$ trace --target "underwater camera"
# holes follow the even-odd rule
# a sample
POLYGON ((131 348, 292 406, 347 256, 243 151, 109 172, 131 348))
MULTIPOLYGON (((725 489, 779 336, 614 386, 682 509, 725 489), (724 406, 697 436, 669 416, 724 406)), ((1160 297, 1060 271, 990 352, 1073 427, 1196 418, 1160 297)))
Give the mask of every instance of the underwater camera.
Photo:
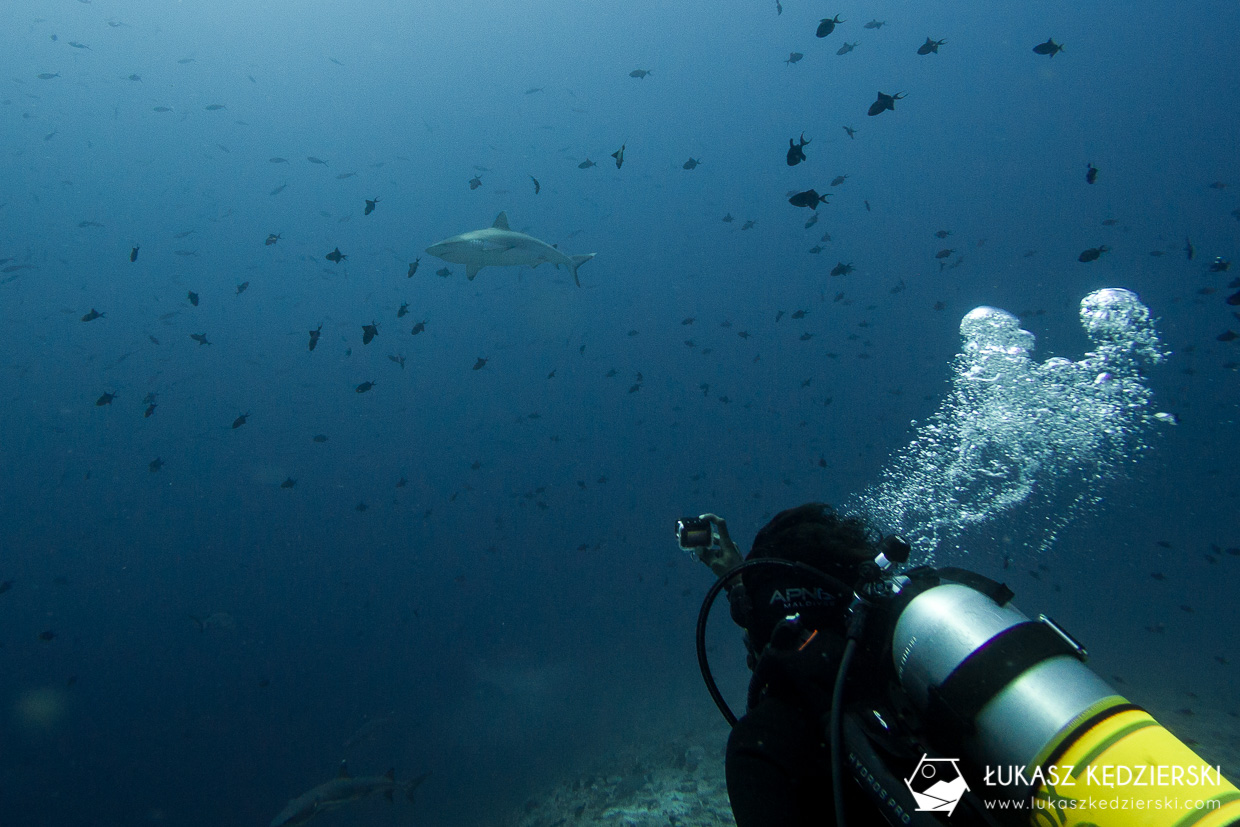
MULTIPOLYGON (((1036 827, 1118 827, 1137 824, 1150 827, 1239 827, 1240 790, 1146 712, 1119 694, 1084 664, 1088 655, 1080 643, 1044 614, 1032 620, 1009 603, 1014 594, 1004 585, 964 569, 919 567, 895 573, 903 547, 889 540, 877 544, 875 562, 862 565, 852 589, 853 601, 838 633, 848 637, 836 676, 827 736, 831 742, 837 824, 844 826, 843 779, 849 773, 864 796, 892 825, 1032 825, 1036 827), (856 660, 856 673, 887 687, 868 698, 848 689, 850 668, 856 660), (929 787, 921 777, 935 770, 953 779, 929 787)), ((697 624, 698 659, 709 692, 730 724, 737 721, 717 688, 706 659, 705 628, 714 599, 748 569, 775 565, 836 589, 840 580, 803 563, 764 557, 736 565, 721 575, 705 596, 697 624)))

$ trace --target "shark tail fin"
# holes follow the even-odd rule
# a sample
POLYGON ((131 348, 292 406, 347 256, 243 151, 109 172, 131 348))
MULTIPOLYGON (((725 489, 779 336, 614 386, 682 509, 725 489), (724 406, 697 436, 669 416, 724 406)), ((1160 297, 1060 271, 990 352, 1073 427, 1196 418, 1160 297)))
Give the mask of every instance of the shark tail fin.
POLYGON ((574 255, 570 257, 570 267, 575 283, 579 288, 581 285, 577 273, 578 267, 593 258, 597 254, 591 253, 582 255, 574 255))

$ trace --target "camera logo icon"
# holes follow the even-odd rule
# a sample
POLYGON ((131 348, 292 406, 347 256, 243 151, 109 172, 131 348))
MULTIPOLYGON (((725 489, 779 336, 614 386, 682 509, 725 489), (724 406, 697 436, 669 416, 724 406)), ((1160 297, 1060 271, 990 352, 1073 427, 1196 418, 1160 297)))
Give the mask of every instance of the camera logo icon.
POLYGON ((924 755, 909 777, 904 780, 907 787, 915 799, 917 811, 943 813, 950 816, 969 787, 958 765, 960 759, 952 758, 932 758, 924 755))

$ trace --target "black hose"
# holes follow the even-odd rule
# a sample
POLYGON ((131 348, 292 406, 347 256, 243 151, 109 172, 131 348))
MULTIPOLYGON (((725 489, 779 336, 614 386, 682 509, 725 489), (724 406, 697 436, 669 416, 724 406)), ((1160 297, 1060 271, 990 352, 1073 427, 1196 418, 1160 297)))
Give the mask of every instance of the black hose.
POLYGON ((850 637, 846 643, 834 683, 830 716, 829 739, 831 754, 831 766, 835 819, 835 827, 846 827, 844 808, 842 758, 842 716, 843 694, 847 673, 857 645, 856 638, 850 637))

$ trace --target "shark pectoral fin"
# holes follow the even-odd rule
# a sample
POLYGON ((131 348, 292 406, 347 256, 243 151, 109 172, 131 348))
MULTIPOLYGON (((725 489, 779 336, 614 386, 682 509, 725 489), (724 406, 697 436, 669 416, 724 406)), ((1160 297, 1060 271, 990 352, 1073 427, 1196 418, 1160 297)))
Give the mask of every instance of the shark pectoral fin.
POLYGON ((577 273, 578 267, 592 259, 597 254, 591 253, 583 255, 575 255, 570 257, 570 268, 576 284, 579 288, 581 285, 577 273))
POLYGON ((466 268, 467 280, 473 280, 483 265, 472 264, 468 264, 466 268))
POLYGON ((501 211, 498 215, 493 225, 493 228, 507 231, 510 229, 505 211, 501 211))

